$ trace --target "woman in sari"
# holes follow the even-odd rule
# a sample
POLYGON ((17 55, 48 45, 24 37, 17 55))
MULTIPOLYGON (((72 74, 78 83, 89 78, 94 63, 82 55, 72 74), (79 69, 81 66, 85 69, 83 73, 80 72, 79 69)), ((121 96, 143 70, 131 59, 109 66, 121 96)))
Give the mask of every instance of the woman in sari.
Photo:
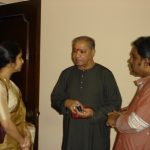
POLYGON ((4 142, 0 144, 0 150, 30 150, 31 148, 31 135, 27 127, 27 124, 25 119, 26 113, 26 111, 24 103, 23 103, 21 94, 19 89, 14 82, 10 79, 13 73, 21 71, 22 66, 23 62, 21 49, 20 48, 18 44, 14 42, 4 42, 0 44, 0 123, 6 134, 4 138, 4 142))

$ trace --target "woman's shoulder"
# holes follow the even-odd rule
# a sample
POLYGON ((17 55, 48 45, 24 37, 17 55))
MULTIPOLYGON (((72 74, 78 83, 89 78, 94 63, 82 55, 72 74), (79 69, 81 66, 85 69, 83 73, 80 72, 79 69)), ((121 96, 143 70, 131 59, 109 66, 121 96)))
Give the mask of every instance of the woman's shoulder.
POLYGON ((8 88, 7 87, 5 83, 3 82, 5 81, 0 80, 0 96, 4 95, 3 94, 7 95, 8 88))
POLYGON ((17 89, 15 90, 19 90, 19 88, 14 81, 10 80, 11 87, 17 89))
POLYGON ((1 79, 0 82, 0 89, 3 88, 5 88, 5 85, 3 81, 1 79))
POLYGON ((7 87, 7 83, 2 79, 0 79, 0 89, 6 89, 7 87))

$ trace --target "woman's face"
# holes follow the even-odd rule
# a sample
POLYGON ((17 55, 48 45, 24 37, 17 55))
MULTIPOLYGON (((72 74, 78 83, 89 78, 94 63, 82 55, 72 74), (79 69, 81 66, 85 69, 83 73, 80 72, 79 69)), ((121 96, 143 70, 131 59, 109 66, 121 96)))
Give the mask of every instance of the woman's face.
POLYGON ((20 72, 22 68, 23 62, 24 64, 24 61, 22 57, 22 52, 21 52, 17 55, 15 63, 13 63, 14 65, 14 72, 20 72))

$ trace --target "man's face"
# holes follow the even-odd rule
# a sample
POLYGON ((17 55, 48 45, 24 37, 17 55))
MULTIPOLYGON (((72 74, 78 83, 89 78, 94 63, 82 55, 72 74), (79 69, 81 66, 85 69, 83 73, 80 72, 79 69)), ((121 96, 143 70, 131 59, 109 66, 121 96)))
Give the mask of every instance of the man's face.
POLYGON ((137 76, 138 76, 142 77, 144 73, 144 61, 140 55, 139 55, 137 50, 134 46, 131 50, 130 57, 128 61, 129 65, 130 74, 137 76))
POLYGON ((90 66, 93 61, 93 57, 94 57, 95 50, 89 48, 88 44, 84 41, 78 41, 74 46, 72 52, 72 59, 75 65, 76 65, 80 68, 81 67, 85 68, 85 69, 89 67, 87 66, 90 66))

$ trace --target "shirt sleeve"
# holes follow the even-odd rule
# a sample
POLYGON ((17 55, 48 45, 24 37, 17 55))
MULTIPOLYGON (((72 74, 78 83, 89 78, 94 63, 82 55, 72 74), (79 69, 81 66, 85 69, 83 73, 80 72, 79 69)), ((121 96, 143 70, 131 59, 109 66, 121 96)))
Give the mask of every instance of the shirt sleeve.
POLYGON ((134 112, 132 112, 129 116, 123 115, 122 115, 117 119, 116 124, 116 128, 117 128, 119 132, 126 133, 134 133, 142 131, 147 128, 150 127, 150 125, 141 118, 134 112))
POLYGON ((144 88, 142 93, 140 97, 138 98, 140 98, 140 102, 138 106, 137 108, 136 106, 135 112, 140 118, 149 124, 150 124, 150 84, 147 84, 144 88))
POLYGON ((0 83, 0 121, 5 120, 9 118, 10 118, 9 109, 8 110, 8 105, 7 100, 8 102, 7 97, 7 91, 5 85, 4 86, 1 80, 0 83))
POLYGON ((131 128, 137 130, 135 131, 139 132, 149 127, 150 125, 141 118, 134 112, 132 112, 128 119, 128 123, 131 128))
POLYGON ((116 123, 116 127, 119 132, 124 133, 135 133, 136 131, 136 130, 131 128, 128 123, 128 116, 124 115, 122 115, 117 119, 116 123))
POLYGON ((132 133, 139 132, 149 127, 150 125, 150 107, 149 109, 150 103, 150 91, 149 84, 148 84, 142 88, 139 95, 137 98, 139 99, 139 102, 135 108, 134 112, 129 113, 131 114, 126 114, 121 116, 117 119, 116 126, 119 131, 122 132, 132 133))

